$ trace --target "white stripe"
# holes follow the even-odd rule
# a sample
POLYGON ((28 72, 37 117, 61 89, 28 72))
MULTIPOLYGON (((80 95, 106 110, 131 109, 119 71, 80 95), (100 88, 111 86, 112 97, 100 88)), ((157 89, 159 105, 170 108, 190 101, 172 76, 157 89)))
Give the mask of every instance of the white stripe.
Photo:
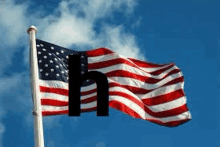
POLYGON ((57 88, 70 89, 68 87, 68 83, 62 81, 50 80, 43 80, 39 79, 39 84, 40 86, 51 87, 57 88))
POLYGON ((41 94, 41 99, 45 99, 46 98, 47 99, 56 100, 68 102, 68 96, 60 95, 61 94, 49 93, 44 92, 42 93, 41 94))
POLYGON ((55 111, 68 110, 68 106, 52 106, 46 105, 42 105, 42 111, 55 111))
MULTIPOLYGON (((47 99, 56 100, 68 102, 69 101, 68 97, 70 96, 66 96, 54 93, 50 93, 42 92, 41 95, 41 99, 47 99)), ((96 96, 97 92, 95 92, 93 93, 88 95, 82 96, 81 95, 81 100, 87 99, 91 97, 96 96)))
POLYGON ((159 112, 169 110, 176 108, 177 108, 184 105, 185 103, 186 105, 186 98, 185 96, 180 98, 179 98, 175 100, 165 103, 164 103, 157 105, 152 106, 148 106, 148 108, 154 112, 159 112))
POLYGON ((178 121, 186 119, 191 119, 191 115, 189 111, 187 111, 183 113, 176 116, 173 116, 160 119, 162 120, 162 122, 166 123, 167 122, 174 121, 178 121))

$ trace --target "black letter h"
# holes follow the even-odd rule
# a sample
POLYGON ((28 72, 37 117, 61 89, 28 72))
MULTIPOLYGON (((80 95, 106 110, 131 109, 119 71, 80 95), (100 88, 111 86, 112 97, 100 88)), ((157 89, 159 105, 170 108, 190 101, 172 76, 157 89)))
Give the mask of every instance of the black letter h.
MULTIPOLYGON (((81 90, 80 89, 84 81, 88 79, 91 79, 95 81, 97 85, 97 116, 109 116, 109 92, 108 94, 109 88, 108 81, 106 75, 102 73, 97 71, 92 71, 84 73, 86 74, 81 75, 80 70, 81 72, 80 55, 69 55, 69 116, 80 116, 81 109, 80 105, 81 103, 80 98, 81 94, 81 90)), ((84 58, 87 58, 85 55, 84 58)))

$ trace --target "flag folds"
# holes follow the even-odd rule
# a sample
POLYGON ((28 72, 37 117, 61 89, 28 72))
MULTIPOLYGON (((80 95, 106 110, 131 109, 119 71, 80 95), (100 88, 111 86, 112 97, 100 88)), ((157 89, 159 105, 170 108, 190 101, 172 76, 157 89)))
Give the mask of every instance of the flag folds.
MULTIPOLYGON (((68 114, 68 80, 69 76, 68 63, 69 55, 77 54, 81 56, 81 74, 91 71, 99 71, 105 74, 108 79, 109 85, 109 106, 125 113, 135 118, 138 118, 162 125, 172 127, 177 126, 190 120, 191 119, 191 115, 187 107, 185 94, 183 90, 184 86, 184 80, 183 75, 179 68, 174 63, 164 64, 155 64, 131 58, 127 58, 107 48, 100 48, 87 51, 75 51, 46 42, 36 38, 37 56, 39 71, 39 81, 42 110, 42 114, 43 116, 68 114)), ((92 80, 85 80, 81 88, 81 112, 95 111, 97 107, 97 90, 96 83, 92 80)))

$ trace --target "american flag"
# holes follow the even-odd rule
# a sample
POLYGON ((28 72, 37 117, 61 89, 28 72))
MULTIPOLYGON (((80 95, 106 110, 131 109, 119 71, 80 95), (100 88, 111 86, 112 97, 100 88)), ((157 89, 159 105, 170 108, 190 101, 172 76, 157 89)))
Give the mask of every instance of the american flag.
MULTIPOLYGON (((75 51, 50 43, 37 39, 36 38, 37 56, 39 71, 39 80, 42 114, 43 116, 68 114, 68 82, 69 74, 68 65, 69 55, 77 54, 81 56, 81 75, 90 71, 99 71, 105 74, 108 79, 109 85, 109 106, 133 117, 145 120, 165 126, 173 127, 185 123, 191 119, 191 115, 187 107, 185 94, 183 90, 184 84, 184 79, 182 73, 178 67, 174 63, 160 65, 138 60, 133 58, 127 58, 107 48, 100 48, 87 51, 75 51)), ((92 80, 85 80, 81 88, 81 112, 86 112, 95 111, 97 108, 97 98, 96 83, 92 80)))

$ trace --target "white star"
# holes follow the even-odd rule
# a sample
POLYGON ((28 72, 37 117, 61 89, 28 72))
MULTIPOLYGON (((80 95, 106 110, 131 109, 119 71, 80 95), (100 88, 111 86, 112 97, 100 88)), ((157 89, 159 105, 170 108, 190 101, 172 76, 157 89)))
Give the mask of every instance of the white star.
POLYGON ((58 59, 61 61, 61 59, 59 57, 58 59))
POLYGON ((58 76, 59 76, 59 74, 55 74, 58 76))
POLYGON ((57 61, 57 59, 55 58, 53 59, 57 61))
POLYGON ((44 69, 40 69, 40 72, 44 71, 42 70, 44 69))
POLYGON ((67 55, 66 58, 69 58, 67 55))
POLYGON ((43 48, 42 50, 45 51, 47 50, 43 48))
POLYGON ((45 67, 48 67, 48 64, 45 64, 45 67))
POLYGON ((60 53, 56 52, 57 55, 60 55, 58 54, 60 53))
POLYGON ((64 73, 64 71, 61 72, 64 73))
POLYGON ((52 59, 51 61, 50 59, 50 63, 53 63, 52 59))
POLYGON ((89 80, 86 81, 89 82, 89 80))
POLYGON ((37 45, 37 47, 40 47, 40 45, 37 45))
POLYGON ((46 76, 50 75, 48 74, 50 73, 45 73, 46 76))
POLYGON ((56 65, 57 68, 60 68, 58 67, 60 66, 56 65))
POLYGON ((66 73, 69 71, 65 70, 66 73))
POLYGON ((43 47, 43 44, 41 44, 39 45, 43 47))
POLYGON ((47 53, 51 56, 53 54, 49 53, 47 53))
POLYGON ((83 74, 85 72, 80 72, 83 74))
POLYGON ((51 69, 52 73, 54 70, 55 69, 51 69))
POLYGON ((61 49, 61 53, 64 53, 63 49, 62 51, 61 49))
POLYGON ((62 64, 59 65, 62 67, 62 64))
POLYGON ((41 54, 40 50, 38 53, 39 54, 41 54))
POLYGON ((67 81, 69 79, 67 76, 67 81))
POLYGON ((39 60, 39 63, 42 63, 42 60, 39 60))
POLYGON ((51 47, 52 50, 54 50, 54 47, 51 47))
POLYGON ((48 56, 44 56, 45 60, 47 57, 48 56))
POLYGON ((84 64, 81 64, 81 66, 84 66, 84 64))

